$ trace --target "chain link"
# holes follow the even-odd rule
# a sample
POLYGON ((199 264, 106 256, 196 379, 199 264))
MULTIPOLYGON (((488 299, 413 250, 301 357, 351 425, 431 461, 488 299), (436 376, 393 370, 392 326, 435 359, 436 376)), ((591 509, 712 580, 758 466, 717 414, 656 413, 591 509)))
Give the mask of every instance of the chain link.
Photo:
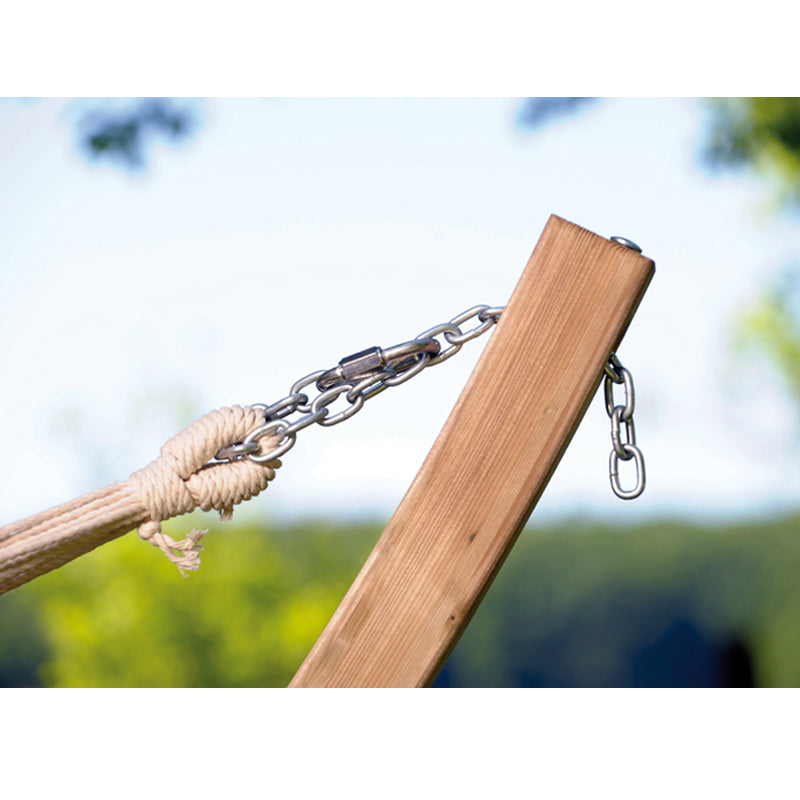
MULTIPOLYGON (((425 330, 412 340, 390 348, 370 348, 342 359, 336 367, 311 373, 295 382, 287 396, 271 404, 253 404, 265 411, 265 424, 251 431, 243 441, 221 449, 216 454, 217 460, 234 460, 246 457, 258 463, 266 463, 282 456, 294 446, 298 432, 314 424, 327 427, 339 424, 359 412, 367 401, 389 388, 405 383, 428 367, 440 364, 460 351, 464 344, 484 334, 498 322, 505 308, 480 305, 470 308, 448 321, 425 330), (265 437, 278 437, 278 444, 266 453, 261 453, 260 440, 265 437), (318 391, 313 400, 306 390, 311 386, 318 391), (473 327, 461 328, 474 319, 473 327), (444 347, 437 337, 444 339, 444 347), (335 403, 339 410, 332 411, 335 403)), ((637 446, 633 420, 634 390, 632 376, 613 352, 605 366, 605 404, 611 423, 612 450, 610 457, 610 474, 612 489, 622 499, 633 499, 644 490, 645 478, 643 455, 637 446), (631 491, 622 490, 619 479, 619 461, 636 460, 637 484, 631 491), (614 404, 614 384, 625 386, 625 405, 614 404)))
POLYGON ((635 395, 632 375, 621 363, 616 354, 612 353, 605 369, 604 391, 606 410, 611 421, 611 432, 612 448, 609 459, 609 472, 612 489, 616 495, 622 499, 633 499, 641 495, 645 487, 645 471, 643 455, 637 446, 633 416, 635 405, 635 395), (635 462, 636 472, 636 483, 633 489, 627 490, 622 488, 619 476, 619 461, 630 461, 632 458, 635 462), (614 404, 614 385, 624 385, 625 405, 614 404), (625 438, 623 442, 622 431, 623 423, 625 430, 625 438))
POLYGON ((283 455, 294 446, 299 431, 315 423, 327 427, 338 424, 358 413, 367 401, 389 388, 402 384, 428 367, 438 365, 457 353, 465 343, 483 334, 496 324, 504 308, 479 305, 466 310, 449 321, 425 330, 412 340, 387 349, 371 348, 342 359, 336 367, 311 373, 293 384, 288 395, 272 404, 254 404, 265 411, 266 423, 248 434, 244 441, 221 449, 216 455, 217 460, 230 460, 246 457, 258 463, 266 463, 283 455), (268 436, 280 436, 278 444, 268 452, 261 454, 259 440, 268 436), (477 320, 471 329, 461 327, 472 320, 477 320), (307 388, 312 386, 318 392, 313 398, 307 388), (297 414, 301 415, 292 421, 288 419, 297 414), (436 337, 440 337, 445 341, 441 344, 436 337))

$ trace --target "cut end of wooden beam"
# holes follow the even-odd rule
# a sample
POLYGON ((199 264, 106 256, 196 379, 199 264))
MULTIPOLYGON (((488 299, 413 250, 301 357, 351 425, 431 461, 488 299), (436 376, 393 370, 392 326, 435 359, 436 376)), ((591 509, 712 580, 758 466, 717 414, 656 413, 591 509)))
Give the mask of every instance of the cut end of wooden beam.
POLYGON ((654 272, 654 262, 636 252, 553 215, 549 220, 513 294, 474 371, 412 485, 354 583, 290 685, 296 687, 409 687, 430 685, 457 642, 522 529, 563 454, 599 385, 610 353, 618 347, 654 272))

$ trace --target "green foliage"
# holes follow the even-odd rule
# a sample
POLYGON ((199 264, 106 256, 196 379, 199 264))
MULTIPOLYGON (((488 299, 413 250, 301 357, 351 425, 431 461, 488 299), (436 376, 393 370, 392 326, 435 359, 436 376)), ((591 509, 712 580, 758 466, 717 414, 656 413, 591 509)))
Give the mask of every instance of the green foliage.
MULTIPOLYGON (((436 684, 442 686, 695 686, 732 684, 730 654, 744 653, 759 686, 800 686, 800 518, 719 528, 662 523, 615 529, 577 521, 524 532, 436 684)), ((326 624, 381 532, 381 525, 336 526, 312 523, 267 531, 254 525, 218 524, 207 538, 202 570, 186 579, 156 551, 131 534, 0 598, 0 678, 8 685, 89 686, 285 686, 326 624)), ((185 519, 173 522, 173 536, 186 527, 185 519)))
POLYGON ((41 610, 37 602, 37 598, 21 592, 14 592, 0 599, 0 686, 34 687, 41 685, 36 669, 50 656, 50 649, 40 626, 41 610))
POLYGON ((711 130, 705 154, 709 164, 737 167, 750 165, 767 178, 777 189, 781 199, 794 203, 800 202, 800 97, 767 97, 763 98, 729 98, 708 100, 712 116, 711 130))
POLYGON ((37 608, 40 627, 51 652, 38 671, 42 682, 50 686, 168 687, 173 686, 282 686, 289 681, 340 601, 372 544, 361 529, 332 536, 321 526, 303 526, 270 533, 252 526, 217 525, 205 539, 206 549, 201 570, 186 579, 155 549, 147 546, 133 534, 107 545, 15 591, 37 608))
MULTIPOLYGON (((728 98, 707 100, 711 116, 711 128, 704 154, 709 164, 734 168, 751 167, 773 187, 780 203, 796 209, 800 202, 800 97, 766 97, 762 98, 728 98)), ((766 288, 763 295, 742 313, 737 329, 737 344, 744 350, 762 353, 775 368, 795 402, 800 406, 800 319, 797 305, 792 303, 791 284, 797 280, 798 271, 789 268, 778 285, 766 288)))
POLYGON ((737 344, 743 355, 755 351, 764 355, 775 369, 800 410, 800 321, 797 310, 797 271, 787 271, 777 284, 769 289, 754 303, 742 313, 737 325, 737 344))
POLYGON ((795 578, 800 568, 800 541, 797 518, 718 529, 663 523, 621 529, 605 528, 578 522, 548 530, 530 530, 523 535, 454 654, 444 679, 453 685, 492 686, 710 686, 734 683, 738 676, 730 674, 730 654, 744 650, 752 660, 755 681, 762 685, 800 686, 800 589, 795 578))

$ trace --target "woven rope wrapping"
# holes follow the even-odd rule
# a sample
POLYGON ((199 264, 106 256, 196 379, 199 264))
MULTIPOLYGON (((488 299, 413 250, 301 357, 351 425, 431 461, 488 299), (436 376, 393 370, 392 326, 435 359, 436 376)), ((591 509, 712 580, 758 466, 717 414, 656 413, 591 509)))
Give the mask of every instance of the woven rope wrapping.
POLYGON ((149 513, 149 519, 138 526, 139 536, 162 550, 181 570, 198 570, 200 562, 199 552, 202 548, 198 542, 208 532, 194 530, 178 543, 161 531, 160 521, 192 511, 198 507, 205 511, 216 509, 223 520, 231 518, 233 506, 260 493, 275 476, 274 468, 280 465, 277 460, 263 465, 247 459, 230 462, 208 463, 221 448, 244 439, 246 435, 266 421, 261 408, 234 406, 213 411, 199 419, 170 439, 161 449, 161 456, 143 469, 132 474, 129 481, 149 513))
MULTIPOLYGON (((221 448, 243 440, 247 434, 266 422, 261 408, 233 406, 212 411, 173 437, 162 447, 160 456, 148 466, 134 473, 127 482, 118 483, 19 522, 0 528, 0 594, 51 570, 138 526, 139 535, 159 548, 182 571, 199 569, 200 540, 208 531, 192 531, 178 543, 160 530, 162 521, 198 508, 219 510, 222 520, 230 518, 234 505, 258 495, 274 477, 279 460, 260 465, 248 459, 226 462, 208 463, 221 448)), ((261 439, 262 454, 278 442, 273 436, 261 439)))

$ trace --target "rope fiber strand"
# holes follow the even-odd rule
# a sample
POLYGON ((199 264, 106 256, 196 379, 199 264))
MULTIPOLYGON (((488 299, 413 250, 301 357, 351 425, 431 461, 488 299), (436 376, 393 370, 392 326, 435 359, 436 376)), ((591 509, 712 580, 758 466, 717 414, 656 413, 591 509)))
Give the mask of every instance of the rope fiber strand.
MULTIPOLYGON (((93 492, 17 523, 0 528, 0 595, 62 565, 87 552, 138 527, 139 536, 162 550, 184 575, 199 568, 200 541, 208 532, 193 530, 182 540, 176 541, 161 531, 161 521, 198 509, 219 511, 222 520, 230 519, 234 506, 259 494, 275 476, 275 471, 282 463, 277 459, 261 464, 247 458, 209 463, 220 449, 242 441, 249 432, 265 424, 263 407, 233 406, 215 410, 197 420, 166 442, 156 460, 131 475, 129 480, 93 492)), ((269 452, 280 438, 264 436, 261 452, 269 452)))

